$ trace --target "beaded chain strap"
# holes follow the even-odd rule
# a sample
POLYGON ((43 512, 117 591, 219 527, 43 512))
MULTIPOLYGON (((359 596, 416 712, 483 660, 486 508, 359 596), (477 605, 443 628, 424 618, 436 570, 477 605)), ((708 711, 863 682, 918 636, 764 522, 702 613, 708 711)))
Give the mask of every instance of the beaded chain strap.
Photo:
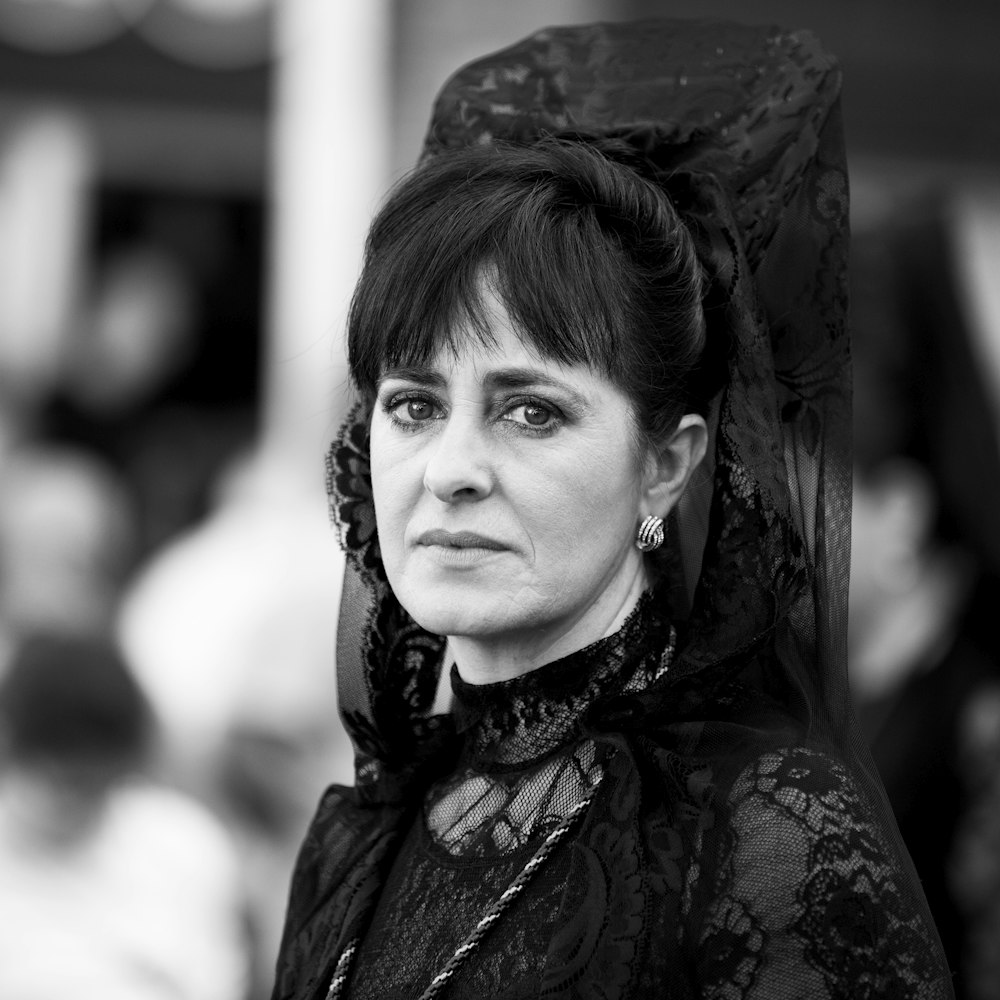
MULTIPOLYGON (((592 800, 597 788, 596 784, 590 793, 574 806, 571 810, 547 836, 536 852, 499 898, 492 904, 473 930, 459 946, 442 969, 432 980, 428 987, 421 995, 420 1000, 435 1000, 454 974, 475 950, 486 933, 499 919, 523 890, 560 842, 564 839, 576 821, 584 812, 592 800)), ((340 1000, 350 971, 350 966, 360 944, 360 938, 353 938, 338 959, 325 1000, 340 1000)))

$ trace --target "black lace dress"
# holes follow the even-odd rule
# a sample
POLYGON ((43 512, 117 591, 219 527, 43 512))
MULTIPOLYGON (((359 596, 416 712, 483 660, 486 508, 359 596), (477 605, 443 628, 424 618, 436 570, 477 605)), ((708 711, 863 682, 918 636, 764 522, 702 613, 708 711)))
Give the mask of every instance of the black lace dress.
POLYGON ((694 237, 709 288, 704 301, 709 336, 728 346, 728 380, 713 408, 711 455, 675 510, 654 573, 659 580, 618 634, 509 683, 474 688, 457 683, 457 711, 442 717, 431 710, 446 652, 446 641, 421 629, 397 602, 382 567, 370 478, 366 411, 357 409, 330 453, 330 496, 348 558, 338 636, 339 701, 356 753, 356 785, 325 794, 296 866, 274 993, 275 1000, 339 997, 420 997, 445 966, 444 997, 743 998, 947 998, 952 992, 937 933, 850 706, 845 653, 851 481, 849 352, 846 323, 847 188, 839 115, 840 70, 809 33, 698 22, 652 21, 550 29, 462 69, 445 87, 434 112, 425 155, 446 156, 453 147, 574 128, 631 142, 649 161, 694 237), (512 884, 511 901, 454 964, 452 956, 512 884))
POLYGON ((473 687, 452 674, 456 708, 446 741, 461 747, 449 776, 432 784, 416 812, 400 810, 387 830, 385 811, 366 809, 347 789, 328 792, 299 863, 297 894, 314 902, 320 885, 333 894, 311 917, 310 931, 286 948, 277 996, 325 997, 339 951, 335 933, 345 911, 355 911, 361 944, 347 980, 347 995, 358 1000, 419 997, 488 909, 518 876, 544 839, 583 797, 594 796, 571 837, 557 846, 451 979, 447 995, 491 997, 929 997, 943 995, 939 960, 918 906, 863 793, 839 761, 808 744, 794 722, 775 709, 765 735, 751 736, 739 725, 737 700, 731 708, 738 745, 692 753, 700 738, 689 726, 672 724, 658 697, 668 682, 676 637, 648 594, 618 634, 512 681, 473 687), (336 872, 350 868, 351 899, 337 891, 336 872), (359 833, 370 830, 360 853, 359 833))

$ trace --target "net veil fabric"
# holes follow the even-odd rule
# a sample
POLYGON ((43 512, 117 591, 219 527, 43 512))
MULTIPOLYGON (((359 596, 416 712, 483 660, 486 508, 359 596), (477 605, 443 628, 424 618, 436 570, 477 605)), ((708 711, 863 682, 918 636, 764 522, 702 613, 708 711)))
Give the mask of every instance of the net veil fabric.
POLYGON ((441 156, 464 145, 554 133, 624 140, 641 152, 693 233, 710 287, 705 301, 710 337, 727 350, 729 381, 714 406, 712 456, 670 523, 659 579, 618 634, 511 682, 472 689, 454 677, 456 711, 442 717, 431 712, 447 644, 419 628, 394 599, 381 563, 368 473, 367 414, 358 408, 329 452, 330 500, 348 556, 338 641, 341 711, 356 746, 356 786, 332 787, 321 802, 296 866, 274 997, 324 997, 339 958, 352 941, 361 941, 346 995, 416 997, 547 834, 587 794, 594 795, 577 826, 449 985, 455 995, 584 997, 946 997, 952 994, 934 928, 851 713, 844 660, 850 505, 850 397, 846 307, 847 186, 839 119, 839 69, 808 33, 701 22, 655 21, 550 29, 462 69, 445 85, 434 111, 424 155, 441 156))

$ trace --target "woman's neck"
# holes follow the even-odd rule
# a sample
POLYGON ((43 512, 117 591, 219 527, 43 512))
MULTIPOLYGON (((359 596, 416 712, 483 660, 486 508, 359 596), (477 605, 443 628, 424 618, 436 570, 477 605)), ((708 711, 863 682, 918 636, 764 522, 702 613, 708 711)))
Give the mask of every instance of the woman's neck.
POLYGON ((470 684, 486 684, 509 680, 564 657, 618 631, 650 583, 643 560, 638 560, 635 571, 605 590, 598 599, 580 614, 545 630, 486 636, 448 636, 449 655, 454 661, 463 680, 470 684))

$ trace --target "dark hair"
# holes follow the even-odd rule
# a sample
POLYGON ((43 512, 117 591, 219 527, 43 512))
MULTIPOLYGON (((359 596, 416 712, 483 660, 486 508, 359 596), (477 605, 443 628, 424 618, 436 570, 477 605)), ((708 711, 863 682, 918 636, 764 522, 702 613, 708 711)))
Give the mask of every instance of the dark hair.
POLYGON ((125 769, 141 764, 152 739, 153 718, 148 703, 135 678, 112 643, 96 637, 40 632, 22 641, 0 684, 0 726, 10 758, 21 763, 62 762, 91 762, 125 769))
POLYGON ((373 396, 378 378, 387 368, 424 363, 444 343, 455 351, 460 330, 465 323, 484 345, 492 342, 482 303, 483 279, 502 302, 524 340, 544 357, 566 364, 586 364, 612 381, 632 399, 639 431, 654 440, 670 432, 685 412, 706 412, 711 399, 696 377, 705 347, 701 270, 691 236, 664 191, 624 161, 636 155, 621 141, 588 142, 548 136, 528 144, 497 143, 441 153, 423 163, 396 187, 370 227, 363 271, 353 297, 348 324, 348 355, 353 382, 364 395, 373 396))

